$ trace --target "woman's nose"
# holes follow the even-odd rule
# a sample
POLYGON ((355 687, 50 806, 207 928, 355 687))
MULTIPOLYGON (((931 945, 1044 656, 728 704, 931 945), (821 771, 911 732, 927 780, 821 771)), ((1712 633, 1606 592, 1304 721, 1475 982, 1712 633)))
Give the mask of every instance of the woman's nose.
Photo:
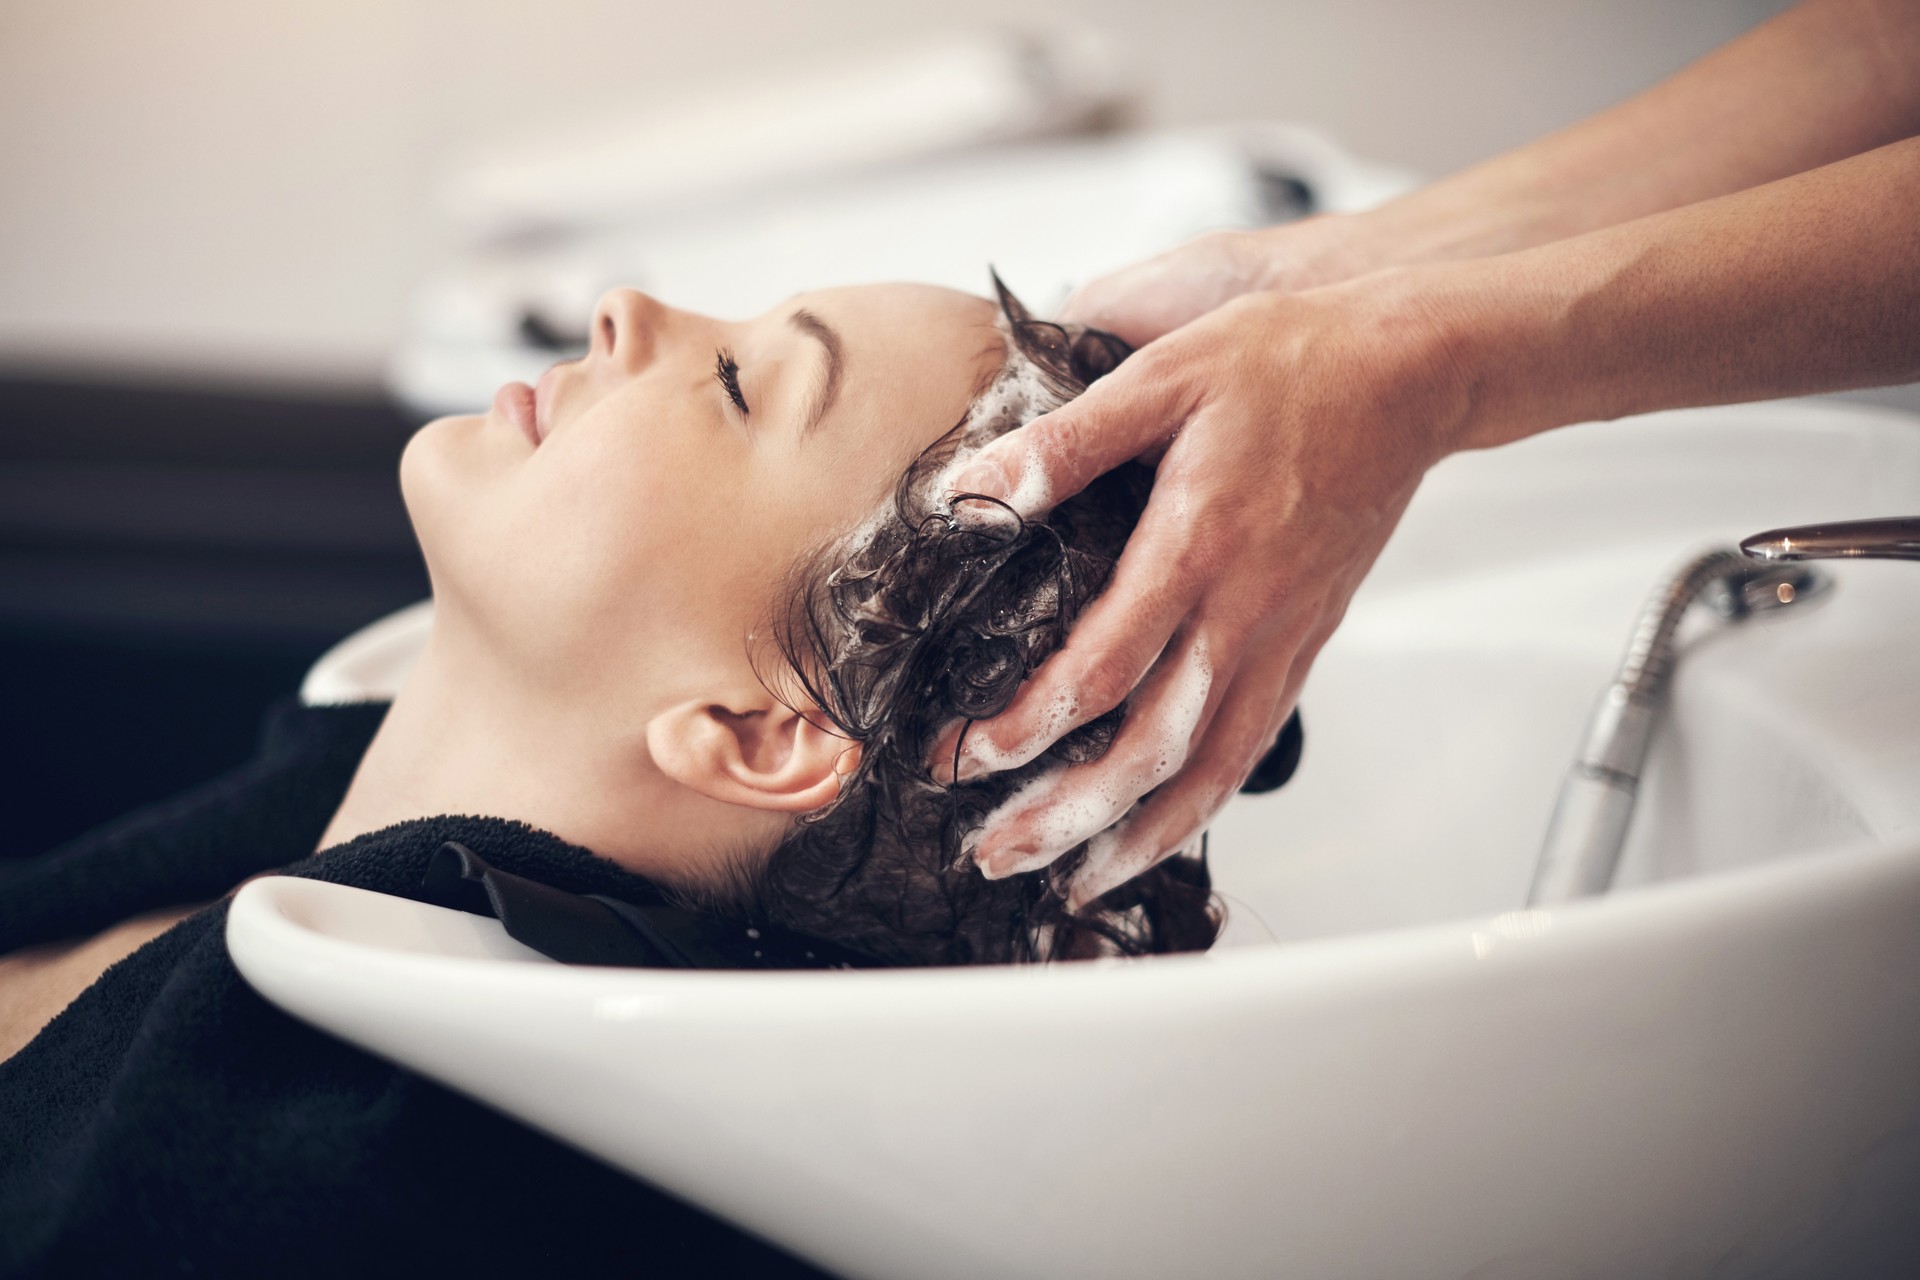
POLYGON ((649 361, 666 308, 652 297, 632 288, 618 288, 605 293, 596 304, 591 321, 590 350, 592 355, 605 359, 624 372, 635 372, 649 361))

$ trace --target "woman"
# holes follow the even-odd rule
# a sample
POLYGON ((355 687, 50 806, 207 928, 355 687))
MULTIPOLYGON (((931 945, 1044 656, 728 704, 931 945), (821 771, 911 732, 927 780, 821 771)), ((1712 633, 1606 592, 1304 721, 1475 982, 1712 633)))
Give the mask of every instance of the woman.
POLYGON ((1110 334, 1035 322, 1002 288, 999 303, 929 287, 881 286, 806 294, 743 324, 677 312, 628 289, 601 299, 587 356, 500 392, 489 415, 429 423, 405 450, 401 482, 434 585, 437 618, 426 650, 392 706, 284 712, 248 771, 16 869, 0 888, 0 949, 0 997, 11 999, 0 1076, 0 1128, 15 1145, 0 1175, 0 1270, 8 1274, 154 1266, 241 1271, 271 1248, 275 1271, 387 1267, 406 1254, 495 1272, 631 1263, 636 1249, 683 1248, 706 1270, 736 1254, 759 1270, 791 1265, 666 1198, 282 1016, 245 989, 224 954, 224 904, 178 907, 271 868, 420 898, 425 867, 446 841, 458 841, 502 869, 564 889, 646 904, 689 900, 909 963, 1027 960, 1203 948, 1216 932, 1202 865, 1180 859, 1104 898, 1075 894, 1072 857, 1050 871, 984 879, 965 856, 972 833, 995 804, 1103 751, 1121 713, 1090 723, 1033 764, 977 783, 929 782, 921 763, 934 738, 1002 707, 1100 589, 1146 499, 1145 469, 1120 469, 1040 521, 949 490, 950 477, 981 445, 1078 393, 1127 354, 1110 334), (463 1212, 499 1200, 513 1214, 463 1212))
POLYGON ((999 435, 1077 393, 1126 354, 1116 338, 1034 322, 1003 289, 1000 307, 946 290, 896 286, 810 293, 742 326, 674 312, 631 290, 612 293, 595 309, 589 355, 548 371, 537 390, 504 388, 490 418, 440 420, 416 435, 402 463, 402 483, 435 587, 437 626, 426 653, 373 745, 321 843, 334 845, 399 820, 439 813, 492 813, 550 831, 694 899, 753 909, 898 961, 958 962, 1070 955, 1095 935, 1124 951, 1204 947, 1213 933, 1187 893, 1179 920, 1156 910, 1176 878, 1150 888, 1140 908, 1075 916, 1063 909, 1071 868, 994 885, 953 862, 990 801, 1099 750, 1114 722, 1093 726, 1035 769, 952 789, 929 782, 919 764, 937 731, 1002 705, 1101 585, 1144 501, 1146 475, 1136 467, 1028 529, 997 503, 953 503, 941 472, 999 435))

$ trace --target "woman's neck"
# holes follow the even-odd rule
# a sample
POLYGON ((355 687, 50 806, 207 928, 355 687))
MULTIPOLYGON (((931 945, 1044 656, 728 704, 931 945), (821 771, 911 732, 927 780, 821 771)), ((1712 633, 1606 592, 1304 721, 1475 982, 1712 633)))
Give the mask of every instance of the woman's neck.
POLYGON ((688 878, 690 850, 738 847, 769 834, 751 825, 742 811, 672 782, 655 764, 646 744, 644 708, 615 709, 604 697, 529 688, 498 664, 449 617, 442 616, 364 756, 318 847, 322 850, 400 822, 444 815, 489 816, 521 821, 588 849, 642 875, 676 883, 688 878))
POLYGON ((497 816, 524 821, 586 845, 608 828, 609 810, 647 790, 653 770, 619 745, 585 732, 564 711, 521 690, 496 667, 451 638, 441 620, 362 759, 347 792, 319 842, 323 849, 399 822, 448 814, 497 816))
POLYGON ((454 697, 456 684, 440 645, 431 637, 358 765, 346 794, 319 841, 321 850, 408 819, 437 814, 473 812, 463 797, 472 787, 476 749, 496 738, 485 720, 485 699, 454 697))

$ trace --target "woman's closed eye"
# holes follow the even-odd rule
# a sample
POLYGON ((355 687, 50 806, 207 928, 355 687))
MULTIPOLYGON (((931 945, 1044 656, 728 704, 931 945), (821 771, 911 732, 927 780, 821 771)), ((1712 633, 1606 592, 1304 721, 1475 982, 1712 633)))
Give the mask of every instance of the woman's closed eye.
POLYGON ((724 349, 717 351, 715 376, 733 403, 744 416, 751 413, 742 391, 739 380, 739 367, 731 353, 724 349))

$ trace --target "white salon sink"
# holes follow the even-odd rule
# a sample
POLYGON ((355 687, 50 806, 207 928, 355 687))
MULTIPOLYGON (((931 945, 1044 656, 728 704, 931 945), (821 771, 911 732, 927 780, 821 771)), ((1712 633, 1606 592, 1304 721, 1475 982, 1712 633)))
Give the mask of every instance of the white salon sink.
POLYGON ((1021 969, 755 975, 566 969, 519 949, 492 922, 318 882, 261 879, 234 901, 228 943, 248 981, 293 1013, 470 1093, 850 1276, 1610 1277, 1904 1274, 1920 1253, 1920 1060, 1920 564, 1843 563, 1827 597, 1687 644, 1614 893, 1552 911, 1520 911, 1556 788, 1647 592, 1691 551, 1782 524, 1920 512, 1920 423, 1897 415, 1800 402, 1678 414, 1569 432, 1445 464, 1430 480, 1307 686, 1305 763, 1284 791, 1236 802, 1214 828, 1213 860, 1239 945, 1204 956, 1021 969))

